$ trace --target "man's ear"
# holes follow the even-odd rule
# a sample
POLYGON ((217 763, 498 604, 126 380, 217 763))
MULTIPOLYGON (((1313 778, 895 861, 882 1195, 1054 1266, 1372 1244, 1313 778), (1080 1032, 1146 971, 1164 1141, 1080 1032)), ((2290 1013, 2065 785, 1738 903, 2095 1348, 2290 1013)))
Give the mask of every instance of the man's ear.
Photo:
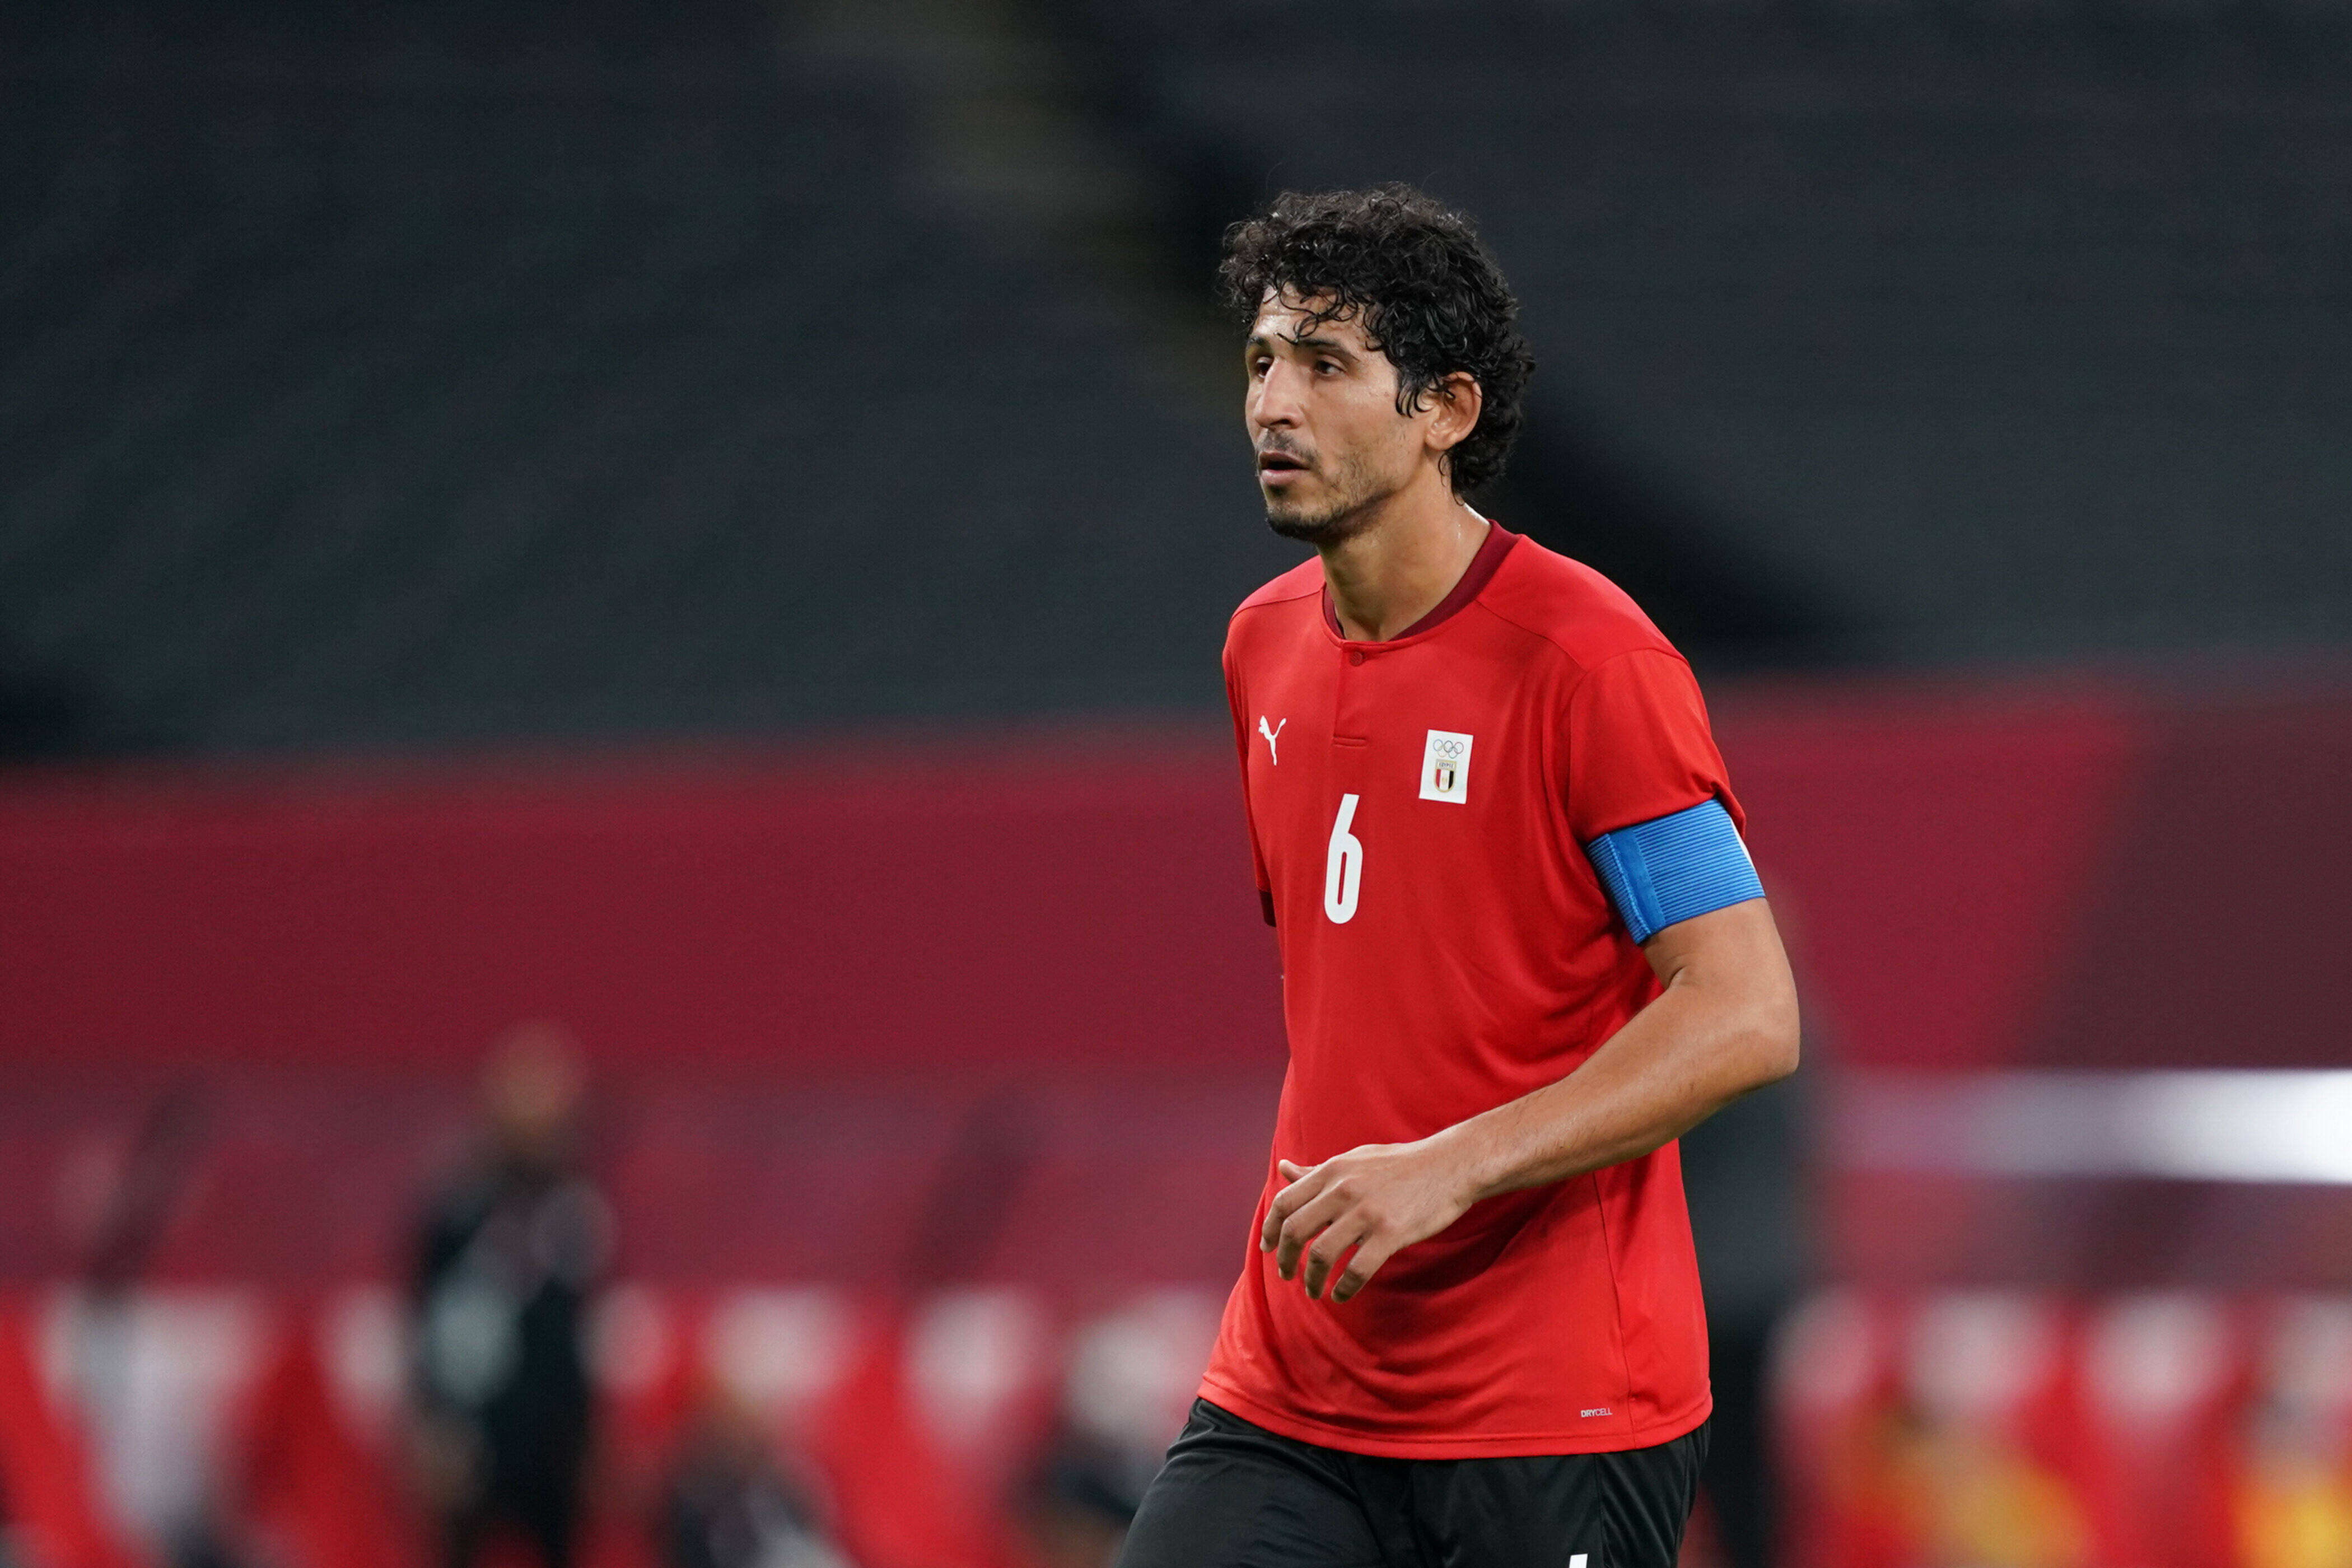
POLYGON ((1425 438, 1434 450, 1445 453, 1473 433, 1483 409, 1483 391, 1475 378, 1468 372, 1457 371, 1442 377, 1426 395, 1431 416, 1425 438))

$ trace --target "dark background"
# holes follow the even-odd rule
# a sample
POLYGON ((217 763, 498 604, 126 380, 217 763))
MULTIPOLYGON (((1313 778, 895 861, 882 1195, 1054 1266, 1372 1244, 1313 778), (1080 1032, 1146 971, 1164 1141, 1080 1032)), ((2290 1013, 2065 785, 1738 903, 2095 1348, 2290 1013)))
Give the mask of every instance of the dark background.
POLYGON ((1620 577, 1706 671, 2338 650, 2352 635, 2352 16, 2332 5, 1570 5, 1027 4, 146 5, 12 6, 0 26, 0 316, 8 371, 0 416, 0 742, 15 755, 213 752, 751 733, 845 720, 1210 710, 1221 616, 1292 553, 1259 531, 1236 445, 1227 332, 1204 302, 1221 227, 1279 187, 1410 177, 1477 214, 1520 291, 1542 366, 1524 449, 1487 510, 1620 577))

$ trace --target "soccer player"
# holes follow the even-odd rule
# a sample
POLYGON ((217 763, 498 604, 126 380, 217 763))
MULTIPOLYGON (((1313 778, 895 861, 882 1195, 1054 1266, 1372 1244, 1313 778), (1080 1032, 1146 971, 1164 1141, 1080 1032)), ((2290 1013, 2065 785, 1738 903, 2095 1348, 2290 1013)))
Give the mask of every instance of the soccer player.
POLYGON ((1290 1059, 1248 1264, 1231 1297, 1192 1415, 1144 1500, 1121 1559, 1125 1568, 1672 1568, 1695 1495, 1710 1411, 1704 1313, 1674 1140, 1727 1101, 1793 1071, 1799 1049, 1795 990, 1691 670, 1637 606, 1601 575, 1482 517, 1462 499, 1501 469, 1533 361, 1515 326, 1517 300, 1467 219, 1412 188, 1395 186, 1282 198, 1229 233, 1219 286, 1246 328, 1246 417, 1270 526, 1318 554, 1250 595, 1232 618, 1223 658, 1258 886, 1281 952, 1290 1059))

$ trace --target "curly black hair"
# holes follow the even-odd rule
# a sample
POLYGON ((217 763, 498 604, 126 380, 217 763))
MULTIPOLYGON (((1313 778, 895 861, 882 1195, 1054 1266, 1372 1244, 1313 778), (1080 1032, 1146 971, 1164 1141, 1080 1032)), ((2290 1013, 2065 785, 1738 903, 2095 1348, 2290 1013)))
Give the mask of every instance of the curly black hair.
POLYGON ((1216 279, 1221 302, 1248 324, 1271 289, 1321 302, 1310 315, 1315 322, 1360 318, 1367 339, 1397 367, 1399 414, 1410 413, 1447 374, 1466 371, 1481 386, 1483 407, 1475 429, 1447 454, 1449 481, 1456 495, 1471 492, 1501 475, 1524 418, 1524 395, 1535 358, 1517 328, 1517 300, 1468 216, 1407 184, 1394 182, 1360 190, 1282 193, 1266 209, 1229 227, 1216 279))

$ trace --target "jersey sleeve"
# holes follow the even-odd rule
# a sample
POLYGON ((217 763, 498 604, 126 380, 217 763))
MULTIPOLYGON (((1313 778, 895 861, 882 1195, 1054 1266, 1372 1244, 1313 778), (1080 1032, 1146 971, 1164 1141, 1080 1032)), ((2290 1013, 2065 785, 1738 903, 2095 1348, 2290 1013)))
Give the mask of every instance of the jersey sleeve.
POLYGON ((1570 827, 1578 845, 1588 846, 1607 833, 1670 816, 1711 800, 1719 802, 1736 826, 1744 828, 1744 815, 1730 788, 1695 678, 1681 658, 1661 649, 1641 648, 1601 661, 1585 672, 1569 697, 1566 716, 1566 806, 1570 827))
POLYGON ((1646 648, 1605 660, 1586 672, 1569 700, 1569 805, 1571 829, 1632 937, 1639 944, 1671 924, 1764 894, 1739 834, 1742 819, 1712 736, 1695 679, 1678 656, 1646 648))
POLYGON ((1230 645, 1223 655, 1223 670, 1240 771, 1242 800, 1261 913, 1269 927, 1276 923, 1269 877, 1257 836, 1248 790, 1248 769, 1251 737, 1245 720, 1246 703, 1230 645))

